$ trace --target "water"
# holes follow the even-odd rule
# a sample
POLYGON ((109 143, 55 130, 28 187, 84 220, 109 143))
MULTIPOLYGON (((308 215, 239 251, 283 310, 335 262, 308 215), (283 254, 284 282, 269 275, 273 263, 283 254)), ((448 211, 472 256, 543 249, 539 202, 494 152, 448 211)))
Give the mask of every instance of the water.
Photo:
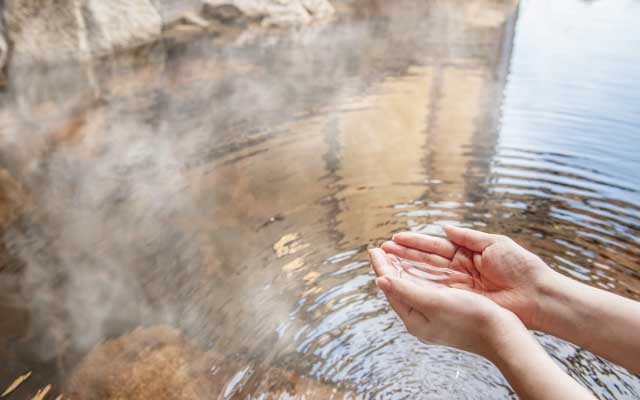
MULTIPOLYGON (((515 396, 497 370, 481 358, 446 348, 425 345, 410 337, 375 287, 365 250, 402 230, 441 234, 441 225, 451 223, 509 235, 544 258, 554 268, 579 280, 640 300, 638 233, 640 226, 640 177, 636 172, 640 142, 640 53, 637 49, 639 2, 525 1, 516 9, 490 1, 407 1, 371 3, 367 9, 336 22, 282 33, 268 32, 257 37, 173 39, 92 65, 14 70, 0 104, 1 163, 24 187, 26 209, 6 233, 2 262, 0 343, 8 343, 0 370, 0 387, 27 370, 35 370, 24 390, 53 383, 58 391, 82 358, 100 340, 123 335, 140 325, 168 324, 224 361, 206 369, 221 395, 244 397, 281 389, 267 384, 277 369, 296 375, 315 393, 347 393, 365 398, 502 398, 515 396)), ((544 347, 567 371, 601 398, 635 398, 640 396, 640 379, 628 372, 555 338, 539 335, 544 347)))

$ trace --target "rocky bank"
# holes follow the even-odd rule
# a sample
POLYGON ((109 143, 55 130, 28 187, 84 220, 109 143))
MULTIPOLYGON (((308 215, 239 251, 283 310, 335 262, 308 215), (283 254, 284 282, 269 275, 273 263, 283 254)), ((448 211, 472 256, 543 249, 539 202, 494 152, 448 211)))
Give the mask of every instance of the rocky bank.
POLYGON ((72 59, 84 60, 131 48, 157 40, 165 33, 180 26, 187 25, 200 30, 210 30, 223 29, 225 25, 234 25, 268 27, 297 25, 331 17, 334 13, 334 6, 327 0, 114 0, 106 2, 99 0, 17 0, 0 3, 3 18, 0 22, 0 66, 5 67, 7 62, 22 64, 27 63, 57 62, 72 59))

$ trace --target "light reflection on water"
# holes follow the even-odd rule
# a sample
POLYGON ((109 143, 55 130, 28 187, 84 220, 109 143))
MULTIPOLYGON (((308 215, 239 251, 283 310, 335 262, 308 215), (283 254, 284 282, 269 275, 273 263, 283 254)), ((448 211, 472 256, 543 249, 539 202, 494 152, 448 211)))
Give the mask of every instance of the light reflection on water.
MULTIPOLYGON (((392 141, 388 151, 401 157, 392 167, 376 165, 389 160, 369 149, 356 149, 363 174, 345 173, 346 189, 370 181, 361 175, 371 173, 374 183, 361 203, 358 193, 338 194, 342 206, 351 213, 388 213, 380 225, 390 233, 404 229, 440 234, 439 224, 461 223, 511 235, 545 258, 554 267, 577 279, 635 298, 640 297, 637 263, 639 189, 637 169, 640 127, 632 111, 640 105, 637 74, 638 52, 628 51, 635 36, 627 30, 639 11, 636 3, 601 4, 525 2, 521 7, 497 140, 484 142, 478 146, 455 140, 455 132, 474 132, 464 124, 472 107, 457 97, 454 128, 426 122, 418 130, 428 132, 419 147, 407 138, 398 150, 392 141), (390 170, 394 171, 391 186, 405 187, 400 196, 410 193, 412 198, 393 204, 399 193, 389 194, 384 187, 376 187, 376 178, 390 170), (433 167, 416 174, 415 166, 425 159, 443 160, 433 167), (370 210, 379 198, 384 211, 370 210)), ((305 324, 301 353, 319 356, 310 373, 337 381, 359 381, 359 389, 382 397, 428 398, 432 396, 478 397, 505 395, 500 377, 493 381, 497 371, 466 354, 456 359, 448 350, 425 346, 407 337, 396 318, 380 312, 386 308, 380 296, 362 297, 368 282, 358 277, 329 285, 331 289, 314 299, 309 312, 332 301, 336 302, 310 330, 305 324), (340 332, 325 343, 318 338, 333 332, 340 332), (350 334, 340 331, 348 325, 350 334)), ((636 397, 640 387, 637 378, 622 370, 554 338, 540 336, 548 351, 575 377, 603 398, 636 397)), ((368 112, 340 118, 338 124, 358 141, 357 130, 341 120, 353 118, 355 126, 392 113, 383 101, 369 101, 368 112)), ((402 91, 402 77, 380 91, 393 98, 394 89, 402 91)), ((433 70, 422 68, 424 89, 432 83, 433 70)), ((453 83, 445 82, 444 95, 456 92, 453 83)), ((388 126, 375 122, 381 132, 389 132, 388 126)), ((360 274, 368 274, 368 265, 362 264, 360 274)), ((472 81, 463 86, 473 95, 472 81)), ((434 111, 426 101, 418 107, 434 111)), ((411 128, 405 129, 403 138, 410 137, 411 128)), ((367 223, 367 217, 360 215, 361 225, 367 223)), ((410 105, 419 104, 419 96, 410 105)))
MULTIPOLYGON (((101 79, 108 90, 106 105, 89 105, 87 135, 116 135, 127 129, 160 136, 182 170, 176 186, 166 185, 160 201, 116 192, 116 216, 123 216, 115 226, 131 227, 146 250, 125 251, 118 261, 137 265, 125 276, 142 287, 141 311, 128 315, 103 335, 118 336, 137 324, 169 323, 205 347, 232 359, 220 393, 258 396, 273 367, 285 369, 362 398, 502 398, 514 395, 495 367, 480 358, 450 349, 424 345, 408 335, 375 286, 364 250, 404 229, 442 235, 442 224, 461 224, 512 236, 562 272, 594 285, 640 300, 638 233, 640 225, 638 155, 640 145, 638 52, 632 51, 640 5, 636 2, 524 1, 517 15, 509 7, 494 9, 483 2, 436 1, 426 4, 408 1, 396 7, 382 5, 367 18, 301 32, 291 40, 271 46, 248 44, 221 51, 204 39, 170 49, 159 71, 139 73, 125 61, 101 79), (168 236, 157 236, 158 225, 143 222, 158 215, 150 204, 161 210, 173 207, 163 226, 168 236), (212 54, 223 58, 223 66, 214 63, 212 54)), ((627 372, 554 338, 539 336, 546 348, 569 372, 602 398, 633 398, 640 395, 640 380, 627 372)), ((77 176, 55 172, 81 166, 106 162, 98 141, 60 148, 40 168, 50 168, 45 185, 74 184, 77 176)), ((143 171, 142 177, 161 187, 173 164, 149 163, 135 151, 125 173, 143 171)), ((35 100, 15 97, 4 110, 49 110, 35 100)), ((112 237, 122 230, 96 238, 95 248, 127 249, 112 237)), ((23 358, 16 365, 26 365, 38 334, 21 344, 23 358)), ((9 118, 2 124, 25 132, 33 126, 9 118)), ((83 259, 88 272, 102 268, 98 261, 83 259)), ((74 118, 77 111, 64 108, 60 118, 74 118)), ((27 238, 40 238, 27 221, 27 238)), ((34 194, 36 204, 57 199, 34 194)), ((29 172, 14 173, 29 182, 29 172)), ((70 223, 52 219, 68 230, 70 223)))

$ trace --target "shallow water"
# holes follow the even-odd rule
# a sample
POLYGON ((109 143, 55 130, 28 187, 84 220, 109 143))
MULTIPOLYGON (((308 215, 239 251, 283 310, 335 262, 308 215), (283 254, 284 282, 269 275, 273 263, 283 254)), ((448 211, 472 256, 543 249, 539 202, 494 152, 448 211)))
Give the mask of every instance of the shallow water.
MULTIPOLYGON (((374 285, 365 250, 403 229, 440 234, 442 224, 456 224, 510 235, 567 276, 640 300, 638 233, 640 226, 640 176, 635 172, 640 146, 640 52, 634 50, 640 4, 632 1, 525 1, 517 9, 487 1, 407 1, 371 3, 367 11, 333 23, 254 37, 241 35, 230 42, 207 36, 192 40, 172 40, 90 66, 14 70, 0 110, 3 145, 0 161, 30 195, 28 210, 5 235, 1 304, 9 317, 0 336, 9 345, 7 366, 0 366, 0 385, 26 370, 34 369, 33 386, 51 381, 61 383, 83 354, 101 339, 121 335, 139 325, 169 323, 206 348, 238 360, 221 390, 228 398, 254 392, 272 366, 287 369, 365 398, 500 398, 515 396, 497 370, 483 359, 450 349, 422 344, 407 334, 374 285)), ((555 338, 539 336, 546 349, 567 371, 601 398, 635 398, 640 396, 640 379, 624 370, 555 338)))

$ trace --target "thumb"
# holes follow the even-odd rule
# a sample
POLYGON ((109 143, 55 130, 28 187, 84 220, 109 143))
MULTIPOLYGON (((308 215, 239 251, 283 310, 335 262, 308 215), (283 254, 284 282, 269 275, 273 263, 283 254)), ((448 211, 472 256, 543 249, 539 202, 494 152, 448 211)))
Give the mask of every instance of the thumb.
POLYGON ((445 226, 444 229, 448 239, 458 245, 470 249, 471 251, 481 253, 487 247, 495 242, 495 235, 490 234, 483 232, 466 228, 462 228, 453 226, 445 226))

